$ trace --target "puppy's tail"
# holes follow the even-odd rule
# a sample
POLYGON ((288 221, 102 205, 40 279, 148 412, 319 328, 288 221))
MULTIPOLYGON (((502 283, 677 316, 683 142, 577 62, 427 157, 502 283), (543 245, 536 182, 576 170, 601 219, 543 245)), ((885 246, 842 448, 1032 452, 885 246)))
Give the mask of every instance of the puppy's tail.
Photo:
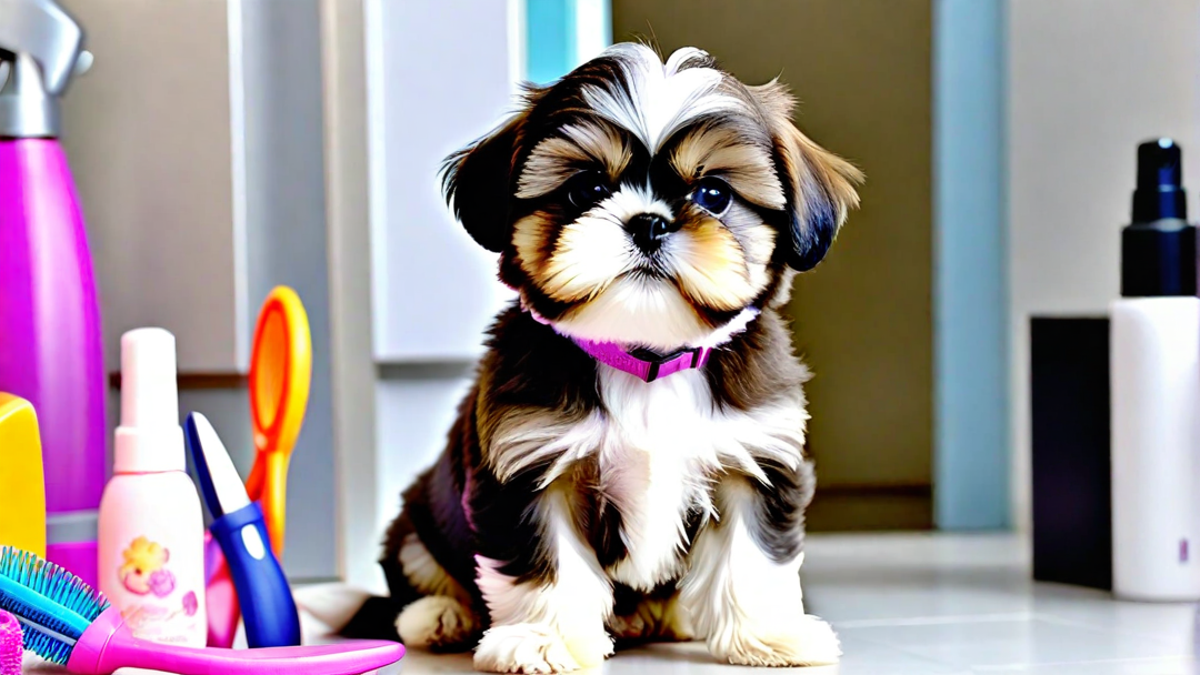
POLYGON ((293 595, 301 615, 302 633, 305 638, 314 637, 338 636, 359 639, 372 639, 400 641, 395 623, 403 604, 390 597, 374 596, 365 591, 346 584, 330 583, 297 589, 293 595))

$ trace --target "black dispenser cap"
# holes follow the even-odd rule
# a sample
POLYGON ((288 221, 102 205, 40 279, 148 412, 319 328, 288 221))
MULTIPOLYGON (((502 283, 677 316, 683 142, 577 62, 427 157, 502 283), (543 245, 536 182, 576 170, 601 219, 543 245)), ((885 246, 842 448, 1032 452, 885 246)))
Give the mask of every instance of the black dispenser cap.
POLYGON ((1196 229, 1187 223, 1186 195, 1182 182, 1182 160, 1180 147, 1171 139, 1163 138, 1143 143, 1138 147, 1137 164, 1137 186, 1133 194, 1132 223, 1122 230, 1121 275, 1122 295, 1128 297, 1183 296, 1197 295, 1196 229))
POLYGON ((1138 149, 1137 166, 1137 185, 1133 198, 1132 223, 1146 223, 1167 218, 1187 219, 1187 211, 1185 193, 1182 182, 1182 160, 1180 147, 1170 139, 1164 138, 1141 144, 1138 149))

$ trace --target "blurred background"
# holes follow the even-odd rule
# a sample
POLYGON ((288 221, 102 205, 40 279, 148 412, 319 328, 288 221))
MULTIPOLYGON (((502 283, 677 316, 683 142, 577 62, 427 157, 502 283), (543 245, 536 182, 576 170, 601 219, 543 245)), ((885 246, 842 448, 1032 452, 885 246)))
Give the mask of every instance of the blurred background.
MULTIPOLYGON (((245 377, 253 319, 271 286, 295 287, 310 313, 314 351, 313 390, 291 473, 288 572, 298 580, 342 578, 380 588, 374 557, 380 532, 399 509, 399 492, 437 453, 480 351, 481 331, 510 294, 494 280, 496 264, 457 227, 441 200, 436 173, 443 157, 484 133, 508 113, 519 81, 549 82, 614 41, 644 38, 666 52, 687 44, 705 48, 747 83, 781 77, 802 100, 795 120, 811 137, 867 172, 862 200, 824 264, 798 279, 792 305, 796 345, 817 375, 808 388, 819 489, 809 518, 812 530, 1029 530, 1030 506, 1028 327, 1031 314, 1100 315, 1118 294, 1119 228, 1127 222, 1136 144, 1149 137, 1172 136, 1184 146, 1187 176, 1197 176, 1194 147, 1200 88, 1197 0, 174 0, 63 0, 86 29, 96 64, 64 97, 63 139, 82 196, 100 288, 110 370, 118 370, 119 335, 138 326, 162 325, 177 335, 182 409, 209 415, 245 472, 252 458, 245 377)), ((110 413, 115 424, 118 384, 114 379, 110 413)))

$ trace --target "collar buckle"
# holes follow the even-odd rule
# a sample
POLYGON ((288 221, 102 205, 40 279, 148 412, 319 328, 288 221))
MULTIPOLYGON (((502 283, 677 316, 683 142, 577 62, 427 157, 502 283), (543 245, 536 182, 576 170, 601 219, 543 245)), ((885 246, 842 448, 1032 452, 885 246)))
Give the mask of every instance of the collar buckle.
POLYGON ((701 347, 683 348, 665 355, 659 355, 650 350, 638 349, 628 352, 630 356, 648 363, 648 371, 643 379, 648 383, 657 380, 664 365, 672 365, 682 362, 683 357, 689 356, 687 365, 678 367, 668 372, 663 376, 683 370, 699 368, 703 364, 705 348, 701 347))

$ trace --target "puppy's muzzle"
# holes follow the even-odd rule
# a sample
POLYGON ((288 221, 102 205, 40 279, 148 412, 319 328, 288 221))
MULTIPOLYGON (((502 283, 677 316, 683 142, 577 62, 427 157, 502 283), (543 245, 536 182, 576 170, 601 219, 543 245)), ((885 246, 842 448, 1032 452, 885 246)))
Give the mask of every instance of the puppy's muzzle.
POLYGON ((634 216, 627 221, 625 228, 630 234, 636 246, 646 254, 651 254, 658 250, 663 240, 672 233, 679 230, 680 226, 674 222, 660 215, 651 213, 642 213, 634 216))

